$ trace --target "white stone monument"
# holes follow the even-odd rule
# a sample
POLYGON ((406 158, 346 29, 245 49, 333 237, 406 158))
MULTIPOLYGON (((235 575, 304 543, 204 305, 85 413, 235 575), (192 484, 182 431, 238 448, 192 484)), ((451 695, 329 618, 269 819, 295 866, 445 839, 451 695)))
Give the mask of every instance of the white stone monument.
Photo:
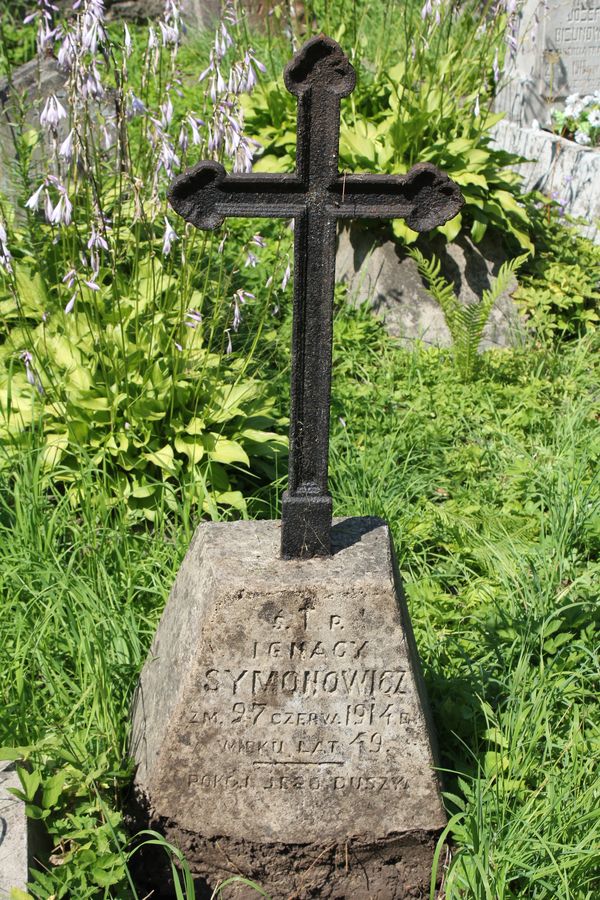
POLYGON ((530 125, 535 119, 542 126, 550 125, 551 108, 563 105, 566 97, 573 93, 588 94, 600 87, 600 0, 527 0, 519 14, 518 46, 515 58, 507 68, 505 75, 506 83, 496 99, 496 109, 507 113, 509 119, 519 125, 530 125))

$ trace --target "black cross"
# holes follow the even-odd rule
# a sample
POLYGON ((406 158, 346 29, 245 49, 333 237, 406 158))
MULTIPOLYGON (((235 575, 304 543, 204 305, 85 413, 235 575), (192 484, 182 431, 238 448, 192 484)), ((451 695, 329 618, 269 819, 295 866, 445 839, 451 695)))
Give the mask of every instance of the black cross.
POLYGON ((328 490, 328 446, 336 244, 336 225, 338 218, 402 218, 416 232, 428 231, 454 217, 465 202, 456 184, 431 164, 417 164, 404 176, 359 174, 347 176, 338 172, 340 99, 350 94, 355 86, 355 71, 337 43, 324 35, 309 40, 288 64, 284 74, 286 87, 298 99, 296 170, 295 174, 227 174, 221 164, 205 160, 175 179, 168 193, 171 206, 187 221, 204 230, 219 227, 227 216, 293 218, 295 223, 293 325, 292 350, 289 485, 283 497, 281 554, 285 558, 307 558, 331 553, 332 500, 328 490))

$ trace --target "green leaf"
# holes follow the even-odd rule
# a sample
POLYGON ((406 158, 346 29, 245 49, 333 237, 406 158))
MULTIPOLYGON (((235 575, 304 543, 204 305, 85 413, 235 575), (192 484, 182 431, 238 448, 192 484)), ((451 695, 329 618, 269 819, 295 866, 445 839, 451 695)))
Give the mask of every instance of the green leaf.
POLYGON ((74 405, 91 411, 108 411, 110 408, 109 399, 105 396, 92 396, 84 394, 79 394, 73 401, 74 405))
POLYGON ((98 866, 96 866, 91 869, 91 874, 96 883, 102 887, 109 887, 120 881, 123 876, 123 868, 120 866, 115 866, 109 871, 98 866))
POLYGON ((177 473, 178 467, 174 457, 173 448, 169 445, 162 446, 162 448, 155 452, 148 452, 143 454, 144 458, 153 463, 163 470, 173 475, 177 473))
POLYGON ((201 460, 204 455, 205 449, 201 440, 187 439, 181 435, 177 435, 174 440, 174 446, 177 451, 186 455, 189 459, 190 463, 197 464, 201 460))
POLYGON ((474 185, 487 189, 488 187, 488 181, 482 174, 465 171, 461 172, 452 172, 451 176, 454 181, 461 186, 474 185))
POLYGON ((32 274, 31 270, 25 266, 17 263, 15 266, 15 275, 17 290, 21 304, 29 313, 39 314, 39 310, 47 307, 47 296, 44 282, 39 272, 32 274))
POLYGON ((418 239, 418 232, 414 231, 407 226, 403 220, 399 219, 395 219, 392 224, 393 234, 405 244, 412 244, 418 239))
POLYGON ((214 448, 208 451, 209 457, 216 462, 223 464, 229 464, 237 462, 250 466, 250 461, 246 452, 240 444, 235 441, 224 438, 219 436, 214 444, 214 448))
POLYGON ((59 463, 65 451, 67 450, 69 442, 69 436, 65 433, 50 433, 46 435, 46 443, 42 455, 42 464, 45 469, 50 470, 55 468, 59 463))
POLYGON ((41 783, 41 776, 39 771, 35 770, 30 773, 25 768, 18 766, 17 769, 17 774, 22 785, 25 796, 28 801, 33 801, 36 793, 41 783))
POLYGON ((189 420, 185 426, 185 432, 190 435, 198 435, 204 433, 206 430, 206 425, 204 420, 198 417, 194 417, 189 420))
POLYGON ((238 510, 243 513, 247 513, 247 505, 242 493, 239 491, 226 491, 222 492, 215 492, 215 498, 216 502, 222 505, 231 507, 238 510))
POLYGON ((443 225, 438 227, 438 231, 442 233, 446 238, 448 242, 453 241, 458 235, 462 227, 462 214, 460 213, 454 217, 443 225))
POLYGON ((55 806, 63 788, 66 778, 66 772, 62 771, 45 781, 43 785, 42 802, 42 807, 48 809, 55 806))
POLYGON ((131 496, 135 498, 141 499, 145 499, 154 496, 159 489, 159 485, 137 485, 131 492, 131 496))
POLYGON ((22 747, 0 747, 0 760, 7 761, 13 761, 25 759, 28 757, 33 747, 24 746, 22 747))
POLYGON ((487 229, 487 222, 483 221, 483 218, 479 219, 474 219, 471 228, 471 235, 475 243, 479 243, 483 238, 487 229))
POLYGON ((356 132, 344 131, 340 141, 340 155, 346 157, 354 158, 360 161, 374 162, 376 154, 374 143, 372 138, 367 136, 362 136, 356 132))

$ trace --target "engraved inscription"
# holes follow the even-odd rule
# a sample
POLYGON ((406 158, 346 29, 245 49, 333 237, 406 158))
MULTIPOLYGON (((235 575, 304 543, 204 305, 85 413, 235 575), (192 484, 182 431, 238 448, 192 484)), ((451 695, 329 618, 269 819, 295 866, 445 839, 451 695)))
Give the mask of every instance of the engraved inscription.
POLYGON ((196 705, 186 713, 195 755, 202 768, 189 776, 189 786, 200 791, 241 792, 250 787, 266 791, 305 790, 342 795, 358 793, 370 794, 408 792, 408 780, 393 770, 413 728, 413 708, 407 697, 407 672, 396 647, 381 646, 369 632, 369 623, 362 604, 352 619, 342 611, 321 612, 310 594, 291 606, 270 601, 261 605, 253 626, 234 654, 214 652, 204 657, 197 684, 196 705))
POLYGON ((541 54, 545 95, 550 99, 576 92, 584 94, 592 92, 600 81, 600 0, 575 0, 570 4, 555 0, 539 13, 545 30, 541 54))

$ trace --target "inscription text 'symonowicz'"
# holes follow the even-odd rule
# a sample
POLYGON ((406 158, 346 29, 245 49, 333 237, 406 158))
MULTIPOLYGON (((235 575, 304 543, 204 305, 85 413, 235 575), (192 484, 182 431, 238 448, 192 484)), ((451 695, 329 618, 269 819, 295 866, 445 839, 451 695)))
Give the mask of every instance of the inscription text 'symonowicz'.
POLYGON ((205 160, 174 180, 169 192, 170 205, 187 221, 202 229, 216 229, 227 216, 293 218, 295 222, 294 277, 294 314, 292 354, 289 483, 283 500, 281 553, 284 558, 306 558, 330 553, 332 502, 328 489, 328 441, 331 373, 332 317, 335 276, 336 224, 339 218, 403 218, 412 230, 425 232, 456 216, 464 202, 457 185, 431 164, 417 164, 405 176, 340 174, 338 170, 340 99, 353 92, 356 73, 338 44, 326 36, 320 36, 307 42, 285 68, 285 85, 298 101, 296 168, 295 174, 227 174, 221 164, 205 160))

